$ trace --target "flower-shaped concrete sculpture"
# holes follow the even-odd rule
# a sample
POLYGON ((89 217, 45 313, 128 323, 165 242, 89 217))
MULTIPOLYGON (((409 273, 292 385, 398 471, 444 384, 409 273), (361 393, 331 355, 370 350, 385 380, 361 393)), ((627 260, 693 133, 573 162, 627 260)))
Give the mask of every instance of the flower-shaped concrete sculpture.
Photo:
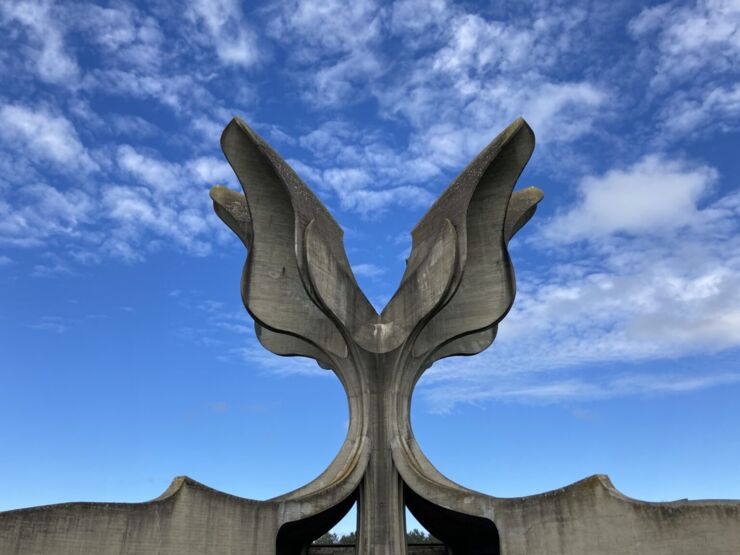
MULTIPOLYGON (((634 524, 642 510, 654 518, 658 507, 630 501, 616 491, 605 476, 594 477, 552 494, 517 500, 494 498, 464 488, 443 477, 423 455, 413 436, 408 415, 413 388, 423 371, 436 361, 447 356, 477 354, 492 344, 498 325, 512 305, 515 294, 514 271, 506 248, 510 239, 533 215, 543 192, 533 187, 514 192, 515 183, 534 150, 534 134, 523 119, 515 120, 464 169, 413 230, 412 250, 398 290, 379 315, 357 285, 343 248, 341 230, 325 208, 278 154, 244 123, 235 118, 223 133, 222 147, 244 189, 244 196, 219 186, 211 192, 217 214, 241 237, 249 252, 242 280, 242 296, 263 345, 276 354, 309 356, 336 373, 346 389, 350 406, 350 429, 340 453, 324 474, 311 484, 279 500, 318 499, 328 484, 358 483, 351 497, 358 502, 358 554, 404 554, 404 506, 455 554, 542 553, 598 553, 598 549, 578 534, 565 542, 559 527, 590 527, 601 531, 609 521, 640 531, 625 541, 624 532, 616 533, 615 553, 627 545, 655 542, 655 529, 634 524), (597 496, 610 497, 612 501, 588 507, 597 496)), ((307 527, 315 516, 288 525, 295 538, 286 553, 298 552, 320 529, 307 527)), ((683 515, 696 515, 702 505, 688 504, 683 515)), ((341 515, 339 510, 323 522, 324 529, 341 515)), ((737 520, 738 504, 730 507, 737 520)))
POLYGON ((530 497, 503 499, 462 488, 441 475, 421 452, 411 430, 409 412, 413 387, 425 369, 443 357, 476 354, 493 344, 498 324, 513 304, 515 289, 514 274, 507 250, 508 241, 532 216, 543 194, 535 188, 512 190, 534 147, 534 135, 523 119, 516 120, 478 155, 441 196, 413 231, 413 247, 401 285, 379 315, 358 287, 343 249, 341 229, 315 196, 272 148, 244 123, 235 118, 222 133, 222 148, 244 188, 244 194, 216 186, 211 192, 216 213, 239 237, 249 251, 242 279, 242 295, 262 344, 275 354, 311 357, 340 378, 349 399, 350 423, 347 437, 333 463, 315 480, 293 492, 265 501, 242 499, 206 487, 186 477, 177 478, 160 498, 139 504, 72 503, 0 513, 0 554, 302 555, 311 552, 310 543, 332 527, 357 502, 358 508, 357 555, 405 555, 404 506, 455 555, 734 555, 740 552, 740 501, 640 502, 621 495, 604 476, 593 476, 562 489, 530 497))
MULTIPOLYGON (((244 189, 244 195, 219 186, 210 191, 217 214, 241 238, 249 252, 242 279, 242 300, 255 322, 257 336, 265 348, 279 355, 300 355, 316 359, 321 366, 332 369, 343 383, 350 402, 350 432, 338 456, 319 481, 298 491, 300 495, 358 477, 359 530, 358 544, 362 553, 401 553, 405 542, 404 502, 432 532, 457 552, 471 540, 469 527, 437 527, 435 519, 447 519, 447 510, 457 510, 458 518, 486 532, 479 539, 491 553, 498 549, 497 533, 486 508, 476 508, 468 518, 469 493, 441 477, 426 460, 414 441, 409 422, 409 409, 413 385, 434 360, 453 355, 479 353, 493 342, 497 325, 512 305, 515 290, 513 270, 507 251, 508 240, 531 218, 543 193, 533 187, 512 194, 515 183, 534 149, 534 134, 523 119, 516 120, 478 155, 437 201, 413 231, 413 246, 399 289, 379 315, 358 286, 344 252, 341 230, 323 205, 277 153, 240 119, 233 119, 222 135, 222 148, 244 189)), ((298 544, 312 540, 311 533, 298 538, 298 544)))

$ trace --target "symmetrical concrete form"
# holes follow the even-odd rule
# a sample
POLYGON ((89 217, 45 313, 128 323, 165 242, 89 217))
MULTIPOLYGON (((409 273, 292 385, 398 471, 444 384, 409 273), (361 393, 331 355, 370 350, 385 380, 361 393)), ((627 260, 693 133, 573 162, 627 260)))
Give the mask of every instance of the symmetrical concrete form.
POLYGON ((242 277, 242 296, 263 346, 277 355, 311 357, 338 376, 349 398, 350 420, 348 435, 336 458, 320 476, 300 489, 265 502, 253 501, 214 491, 187 478, 178 478, 160 498, 141 504, 72 503, 0 513, 0 554, 133 554, 184 555, 196 554, 291 555, 304 554, 311 541, 330 529, 357 501, 358 507, 358 555, 405 555, 404 506, 456 555, 737 555, 740 551, 740 501, 684 501, 648 504, 622 496, 604 476, 595 476, 559 490, 524 498, 495 498, 461 487, 441 475, 424 456, 414 439, 409 417, 411 393, 422 372, 442 357, 477 354, 492 344, 498 325, 511 307, 515 292, 514 274, 507 250, 509 239, 531 218, 543 194, 535 188, 512 190, 534 147, 534 134, 523 119, 516 120, 484 149, 441 196, 413 231, 413 248, 398 291, 379 315, 356 284, 343 248, 341 229, 318 199, 271 147, 243 122, 235 118, 223 132, 222 147, 244 189, 244 195, 219 186, 210 191, 217 215, 238 235, 249 252, 242 277))

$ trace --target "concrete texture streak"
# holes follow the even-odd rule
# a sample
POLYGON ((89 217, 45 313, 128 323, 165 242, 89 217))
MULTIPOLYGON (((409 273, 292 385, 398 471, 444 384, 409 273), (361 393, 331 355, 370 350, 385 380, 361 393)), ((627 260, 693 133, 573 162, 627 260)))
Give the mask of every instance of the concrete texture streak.
POLYGON ((359 555, 403 555, 411 552, 405 542, 405 507, 445 546, 428 549, 460 555, 740 555, 740 501, 646 503, 622 496, 604 476, 593 476, 564 488, 539 495, 513 499, 488 496, 457 485, 438 472, 419 449, 410 424, 410 403, 416 381, 434 362, 448 356, 477 354, 490 346, 515 297, 515 276, 507 248, 509 241, 534 214, 543 192, 532 187, 514 192, 515 183, 534 150, 534 134, 523 119, 515 120, 461 172, 412 232, 412 250, 398 290, 379 314, 356 283, 343 246, 341 229, 323 205, 281 157, 245 123, 235 118, 222 134, 222 148, 243 188, 243 194, 218 186, 210 191, 216 213, 244 244, 248 252, 240 285, 244 306, 253 318, 260 343, 276 355, 308 356, 337 376, 347 393, 350 412, 349 432, 337 456, 319 477, 299 489, 267 501, 252 501, 217 492, 187 478, 178 478, 160 498, 141 504, 73 503, 0 513, 0 555, 157 554, 303 555, 322 551, 310 543, 334 526, 356 502, 358 507, 357 545, 350 551, 359 555))

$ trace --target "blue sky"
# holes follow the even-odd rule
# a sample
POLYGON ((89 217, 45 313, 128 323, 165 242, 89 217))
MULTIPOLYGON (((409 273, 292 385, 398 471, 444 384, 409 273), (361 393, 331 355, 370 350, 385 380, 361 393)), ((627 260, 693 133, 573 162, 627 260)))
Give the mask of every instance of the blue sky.
POLYGON ((391 3, 291 0, 246 5, 231 0, 133 3, 5 2, 0 5, 0 395, 0 510, 72 500, 142 501, 157 496, 179 473, 237 495, 265 499, 306 483, 328 464, 344 438, 348 413, 339 381, 307 360, 278 358, 259 348, 238 294, 244 249, 213 213, 207 191, 212 184, 238 185, 219 150, 218 135, 234 114, 243 117, 287 159, 344 226, 346 247, 358 280, 376 306, 384 305, 396 288, 410 244, 409 231, 460 169, 513 118, 523 115, 534 129, 539 144, 519 186, 537 185, 546 193, 537 216, 510 244, 518 281, 518 297, 492 348, 479 356, 438 362, 420 381, 413 400, 413 424, 421 446, 443 473, 467 486, 500 496, 524 495, 562 486, 594 473, 607 473, 625 494, 643 499, 740 498, 740 156, 740 3, 729 0, 659 3, 522 1, 511 4, 406 0, 391 3))

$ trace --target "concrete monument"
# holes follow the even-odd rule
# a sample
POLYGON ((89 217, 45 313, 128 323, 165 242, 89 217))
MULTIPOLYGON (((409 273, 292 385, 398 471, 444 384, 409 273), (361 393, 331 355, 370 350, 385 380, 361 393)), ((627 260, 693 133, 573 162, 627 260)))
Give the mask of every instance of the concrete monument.
POLYGON ((210 191, 216 213, 244 243, 248 254, 242 277, 242 297, 263 346, 277 355, 310 357, 337 375, 347 393, 350 410, 349 434, 335 459, 318 478, 297 490, 261 503, 215 491, 186 478, 178 478, 160 498, 141 504, 72 503, 0 513, 0 554, 187 554, 296 555, 305 553, 310 543, 337 523, 356 501, 358 508, 358 538, 355 552, 362 555, 401 555, 406 553, 404 513, 405 507, 455 555, 691 555, 740 553, 740 501, 642 502, 622 496, 604 476, 593 476, 559 490, 524 498, 496 498, 467 489, 443 477, 424 456, 414 439, 409 416, 412 389, 424 370, 443 357, 477 354, 492 344, 498 325, 512 305, 515 293, 514 271, 506 248, 510 239, 532 216, 543 193, 534 188, 512 191, 533 150, 534 134, 523 119, 516 120, 488 145, 451 184, 412 232, 413 246, 399 289, 379 315, 357 285, 342 245, 342 231, 330 214, 285 161, 246 124, 235 118, 222 133, 222 148, 244 189, 244 195, 220 186, 210 191))

